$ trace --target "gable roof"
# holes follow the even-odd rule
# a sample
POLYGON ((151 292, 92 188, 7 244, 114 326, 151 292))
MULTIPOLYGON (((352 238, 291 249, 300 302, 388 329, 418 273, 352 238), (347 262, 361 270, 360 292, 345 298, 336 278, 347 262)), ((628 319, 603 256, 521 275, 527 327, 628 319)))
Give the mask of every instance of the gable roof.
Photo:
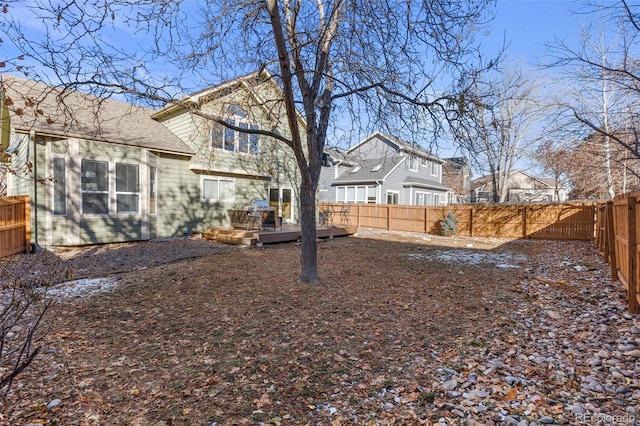
POLYGON ((364 160, 350 170, 348 170, 334 180, 334 184, 361 183, 375 182, 383 180, 406 159, 402 157, 393 158, 387 157, 388 158, 383 158, 364 160))
POLYGON ((417 154, 439 162, 444 164, 444 161, 429 152, 420 146, 403 140, 395 136, 386 134, 379 131, 376 132, 365 138, 355 145, 347 150, 348 155, 363 145, 376 138, 380 139, 393 146, 399 151, 404 151, 410 153, 417 154))
MULTIPOLYGON (((191 108, 197 109, 202 105, 212 100, 226 96, 241 87, 245 89, 255 100, 257 105, 261 106, 267 113, 271 113, 268 104, 254 88, 261 84, 268 84, 279 93, 283 93, 281 87, 274 81, 272 76, 265 68, 258 71, 232 79, 183 97, 176 101, 167 104, 153 113, 152 118, 159 120, 163 120, 166 116, 188 110, 191 108)), ((306 127, 306 122, 304 118, 296 108, 296 114, 300 122, 306 127)))
MULTIPOLYGON (((522 174, 531 179, 537 182, 542 186, 550 188, 555 188, 556 184, 556 180, 553 178, 541 178, 533 176, 530 174, 521 170, 513 170, 510 174, 510 178, 515 174, 522 174)), ((486 175, 478 178, 470 182, 470 189, 474 190, 486 184, 491 182, 491 175, 486 175)))
POLYGON ((152 110, 111 99, 100 98, 96 96, 49 85, 4 74, 1 76, 2 104, 8 111, 11 128, 21 132, 35 131, 47 135, 78 138, 113 143, 190 156, 195 153, 190 148, 161 123, 151 118, 152 110))
POLYGON ((331 161, 335 164, 339 164, 345 166, 354 166, 357 164, 354 159, 349 156, 343 151, 337 148, 332 147, 328 147, 324 149, 324 154, 328 156, 331 161))

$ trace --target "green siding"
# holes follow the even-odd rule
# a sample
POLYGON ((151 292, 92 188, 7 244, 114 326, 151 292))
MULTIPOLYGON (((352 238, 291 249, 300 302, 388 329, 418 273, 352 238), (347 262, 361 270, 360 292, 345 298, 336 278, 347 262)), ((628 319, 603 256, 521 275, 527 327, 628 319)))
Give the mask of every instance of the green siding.
MULTIPOLYGON (((158 186, 159 198, 157 231, 158 237, 180 236, 195 231, 201 232, 210 227, 225 226, 229 224, 227 213, 228 209, 242 208, 249 204, 251 200, 266 197, 267 182, 263 180, 234 177, 234 188, 235 200, 231 202, 209 202, 201 200, 201 174, 195 172, 188 169, 188 162, 182 157, 166 155, 160 155, 158 162, 159 167, 158 186)), ((217 176, 211 174, 207 176, 217 176)))
POLYGON ((95 244, 117 242, 133 241, 142 239, 141 232, 142 221, 138 218, 99 217, 99 218, 82 219, 80 223, 80 244, 95 244))
POLYGON ((18 133, 11 134, 11 146, 16 148, 12 155, 10 166, 12 175, 11 178, 11 186, 8 190, 10 195, 28 195, 32 196, 32 184, 33 178, 30 171, 25 165, 32 160, 29 158, 30 146, 30 138, 28 134, 18 133))

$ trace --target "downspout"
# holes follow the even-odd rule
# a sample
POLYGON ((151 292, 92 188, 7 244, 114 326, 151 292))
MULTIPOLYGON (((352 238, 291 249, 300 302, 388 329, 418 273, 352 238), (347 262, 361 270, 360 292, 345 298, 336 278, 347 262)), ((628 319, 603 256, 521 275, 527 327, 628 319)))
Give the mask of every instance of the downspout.
POLYGON ((30 134, 30 138, 32 143, 33 163, 34 184, 33 205, 33 210, 34 223, 33 229, 34 231, 32 240, 33 248, 32 246, 32 252, 36 252, 33 249, 39 247, 38 240, 38 206, 37 175, 38 177, 37 155, 36 132, 31 130, 30 134))

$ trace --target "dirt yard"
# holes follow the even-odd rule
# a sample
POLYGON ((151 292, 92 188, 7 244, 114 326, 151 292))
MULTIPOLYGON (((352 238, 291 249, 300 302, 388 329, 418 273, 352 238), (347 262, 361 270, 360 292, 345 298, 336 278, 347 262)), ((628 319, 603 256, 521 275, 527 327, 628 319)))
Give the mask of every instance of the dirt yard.
MULTIPOLYGON (((609 282, 608 271, 590 243, 454 238, 362 231, 358 236, 319 242, 320 285, 298 284, 299 247, 293 243, 243 249, 197 240, 121 245, 55 253, 77 278, 107 278, 110 285, 97 285, 92 293, 72 290, 78 287, 95 285, 96 280, 53 288, 51 295, 59 299, 48 319, 43 351, 30 368, 20 376, 0 408, 0 425, 277 425, 574 424, 591 415, 609 416, 631 424, 640 418, 640 326, 637 317, 626 314, 621 284, 609 282)), ((6 269, 25 260, 18 257, 3 262, 6 269)))

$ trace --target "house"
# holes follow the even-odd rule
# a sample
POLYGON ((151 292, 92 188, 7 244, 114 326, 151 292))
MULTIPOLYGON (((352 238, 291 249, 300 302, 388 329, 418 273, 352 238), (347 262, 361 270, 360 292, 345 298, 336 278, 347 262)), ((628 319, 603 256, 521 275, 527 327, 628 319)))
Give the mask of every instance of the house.
POLYGON ((184 235, 229 223, 227 209, 245 208, 253 199, 268 199, 279 209, 278 214, 290 221, 297 221, 298 209, 296 190, 299 186, 297 167, 289 148, 263 135, 236 132, 216 125, 208 117, 215 116, 234 123, 241 129, 267 128, 286 134, 288 127, 282 117, 278 116, 277 89, 265 73, 255 73, 198 93, 157 110, 146 109, 112 99, 105 99, 2 74, 2 146, 9 155, 12 170, 7 179, 8 194, 29 194, 32 202, 32 240, 40 245, 75 245, 143 240, 184 235), (270 105, 260 95, 268 96, 270 105))
MULTIPOLYGON (((510 203, 541 202, 563 202, 567 200, 566 189, 558 182, 552 178, 545 178, 535 177, 521 170, 514 170, 509 174, 507 194, 505 202, 510 203)), ((470 185, 471 197, 471 202, 492 202, 493 185, 490 176, 483 176, 472 181, 470 185)))
POLYGON ((471 169, 467 158, 462 157, 443 158, 444 163, 442 169, 442 183, 450 189, 448 204, 464 203, 469 202, 470 185, 471 177, 471 169))
POLYGON ((417 146, 392 136, 377 132, 362 140, 345 152, 327 149, 320 179, 319 192, 319 201, 347 203, 366 203, 420 205, 446 205, 449 189, 442 184, 442 167, 443 161, 417 146))

